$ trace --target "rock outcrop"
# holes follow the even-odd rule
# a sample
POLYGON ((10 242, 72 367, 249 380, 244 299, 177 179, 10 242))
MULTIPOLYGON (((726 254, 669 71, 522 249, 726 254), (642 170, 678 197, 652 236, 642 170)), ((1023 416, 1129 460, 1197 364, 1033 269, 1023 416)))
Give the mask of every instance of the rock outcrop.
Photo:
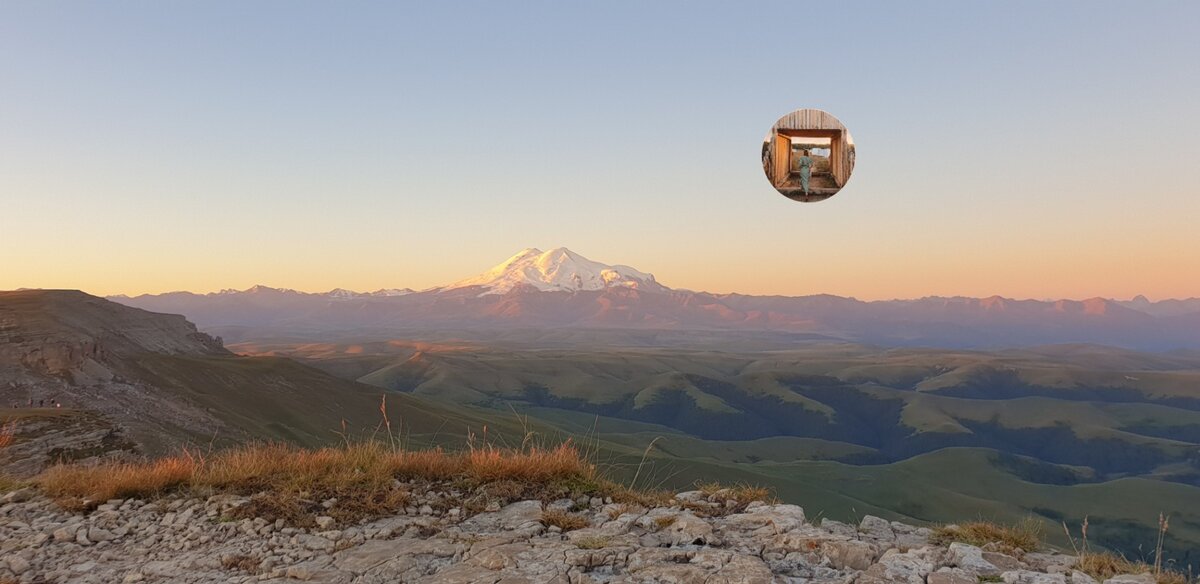
POLYGON ((72 380, 86 381, 111 379, 113 362, 125 357, 146 353, 196 355, 229 355, 219 340, 198 331, 195 326, 180 315, 155 313, 118 304, 77 291, 65 290, 22 290, 0 293, 0 372, 29 376, 46 375, 72 380))
MULTIPOLYGON (((333 428, 374 428, 379 422, 380 395, 377 388, 339 378, 289 359, 270 357, 241 357, 223 348, 221 340, 202 333, 182 316, 148 312, 71 290, 24 290, 0 293, 0 432, 11 436, 12 444, 0 450, 0 475, 16 478, 33 476, 55 462, 90 462, 168 454, 190 446, 218 447, 255 441, 280 441, 309 446, 327 445, 333 428)), ((448 417, 463 418, 459 410, 422 403, 410 408, 405 428, 422 426, 435 434, 448 417)), ((411 405, 420 400, 397 395, 389 401, 411 405)), ((476 428, 484 422, 468 414, 476 428)))
MULTIPOLYGON (((342 526, 330 517, 318 517, 313 527, 301 528, 258 517, 232 518, 249 499, 231 495, 157 500, 111 500, 86 515, 69 512, 30 489, 7 494, 0 509, 0 581, 96 583, 121 582, 245 582, 404 583, 666 583, 745 584, 798 583, 861 584, 970 584, 999 581, 1011 584, 1096 584, 1090 577, 1073 569, 1075 558, 1054 552, 1030 552, 1018 557, 958 543, 943 547, 929 542, 930 530, 868 516, 855 526, 829 520, 810 522, 799 506, 754 502, 738 513, 707 516, 704 495, 683 492, 663 506, 650 509, 591 498, 515 502, 470 516, 455 504, 461 494, 449 488, 414 497, 404 514, 342 526), (583 528, 563 532, 544 512, 568 513, 587 521, 583 528)), ((1141 584, 1140 575, 1109 580, 1141 584)))

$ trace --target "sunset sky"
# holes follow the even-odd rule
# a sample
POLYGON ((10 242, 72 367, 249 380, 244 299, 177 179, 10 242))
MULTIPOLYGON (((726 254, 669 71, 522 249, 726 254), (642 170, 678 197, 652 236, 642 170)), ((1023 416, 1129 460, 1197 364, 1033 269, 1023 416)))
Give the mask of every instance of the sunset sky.
POLYGON ((565 246, 596 261, 631 265, 676 288, 761 294, 831 293, 867 299, 951 295, 1051 298, 1200 297, 1200 2, 980 2, 772 4, 652 2, 424 3, 410 5, 279 1, 203 3, 0 2, 0 288, 76 288, 97 294, 219 290, 261 284, 312 291, 435 286, 481 272, 523 248, 565 246), (855 173, 842 193, 822 203, 795 203, 777 194, 762 174, 761 138, 780 115, 801 107, 825 108, 853 131, 857 149, 855 173))

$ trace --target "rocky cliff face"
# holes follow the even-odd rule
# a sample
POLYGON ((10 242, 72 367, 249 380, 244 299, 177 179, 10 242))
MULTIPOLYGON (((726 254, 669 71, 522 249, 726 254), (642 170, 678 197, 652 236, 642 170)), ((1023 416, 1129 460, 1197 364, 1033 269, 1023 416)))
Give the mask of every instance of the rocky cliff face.
POLYGON ((0 452, 0 472, 15 476, 28 476, 57 461, 77 462, 135 455, 186 439, 180 437, 195 428, 210 432, 222 426, 207 413, 173 398, 139 377, 136 360, 145 355, 208 357, 232 356, 218 339, 202 333, 182 316, 156 313, 128 307, 73 290, 23 290, 0 293, 0 407, 0 422, 14 426, 15 444, 0 452))
POLYGON ((12 376, 54 376, 74 381, 111 377, 113 365, 122 358, 144 353, 195 355, 229 355, 219 340, 197 331, 196 327, 181 315, 161 314, 124 306, 76 291, 62 290, 22 290, 0 293, 0 371, 12 376))
MULTIPOLYGON (((857 525, 809 519, 801 507, 753 502, 741 511, 723 514, 720 494, 680 493, 664 506, 650 509, 586 498, 494 504, 470 518, 455 502, 464 494, 447 485, 414 497, 404 514, 351 525, 339 525, 332 517, 317 517, 317 527, 302 528, 258 517, 233 518, 250 500, 232 495, 153 501, 113 499, 86 516, 69 513, 32 491, 11 492, 0 507, 0 581, 35 582, 182 582, 469 583, 649 583, 760 584, 783 583, 891 584, 973 584, 1002 581, 1006 584, 1097 584, 1091 577, 1074 569, 1076 558, 1051 551, 1018 550, 1005 553, 958 543, 945 546, 929 543, 930 530, 868 516, 857 525), (579 519, 584 528, 565 531, 547 521, 547 512, 560 512, 579 519)), ((1106 584, 1155 584, 1149 574, 1111 578, 1106 584)), ((331 499, 323 503, 332 510, 339 502, 331 499)))
MULTIPOLYGON (((176 452, 182 447, 203 450, 251 441, 280 441, 309 446, 329 444, 339 428, 373 428, 379 423, 380 393, 376 388, 335 377, 285 358, 236 356, 222 347, 220 340, 201 333, 182 316, 147 312, 74 291, 0 291, 0 427, 14 434, 14 444, 0 451, 0 474, 21 477, 33 475, 56 461, 77 462, 176 452)), ((398 397, 410 415, 404 427, 436 435, 449 418, 477 427, 486 422, 482 418, 408 397, 398 397)))

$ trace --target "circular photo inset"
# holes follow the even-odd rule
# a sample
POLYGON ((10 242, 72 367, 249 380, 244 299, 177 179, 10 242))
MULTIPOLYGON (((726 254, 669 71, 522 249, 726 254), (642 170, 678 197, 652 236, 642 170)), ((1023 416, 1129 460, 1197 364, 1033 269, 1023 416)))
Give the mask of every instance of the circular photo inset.
POLYGON ((808 202, 822 201, 839 192, 850 178, 855 165, 855 145, 850 133, 838 119, 827 112, 816 109, 799 109, 780 118, 771 128, 763 142, 762 149, 763 168, 767 178, 778 192, 795 201, 808 202))

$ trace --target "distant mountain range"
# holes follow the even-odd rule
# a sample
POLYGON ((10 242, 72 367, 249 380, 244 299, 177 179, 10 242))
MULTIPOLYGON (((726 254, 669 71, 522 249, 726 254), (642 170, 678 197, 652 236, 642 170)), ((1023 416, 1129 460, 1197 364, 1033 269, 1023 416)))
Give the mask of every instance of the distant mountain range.
POLYGON ((336 289, 326 293, 309 293, 263 286, 205 294, 184 292, 109 298, 123 304, 159 312, 183 314, 206 331, 253 328, 258 333, 310 334, 349 331, 391 334, 406 330, 528 328, 562 327, 607 329, 741 331, 811 335, 874 344, 982 348, 1082 342, 1149 350, 1200 348, 1200 298, 1151 302, 1140 296, 1126 302, 1101 298, 1049 301, 1002 298, 931 297, 909 300, 871 301, 828 295, 792 297, 705 293, 665 287, 652 275, 627 266, 598 263, 562 247, 545 252, 533 248, 524 250, 476 277, 428 290, 391 289, 365 293, 336 289))

